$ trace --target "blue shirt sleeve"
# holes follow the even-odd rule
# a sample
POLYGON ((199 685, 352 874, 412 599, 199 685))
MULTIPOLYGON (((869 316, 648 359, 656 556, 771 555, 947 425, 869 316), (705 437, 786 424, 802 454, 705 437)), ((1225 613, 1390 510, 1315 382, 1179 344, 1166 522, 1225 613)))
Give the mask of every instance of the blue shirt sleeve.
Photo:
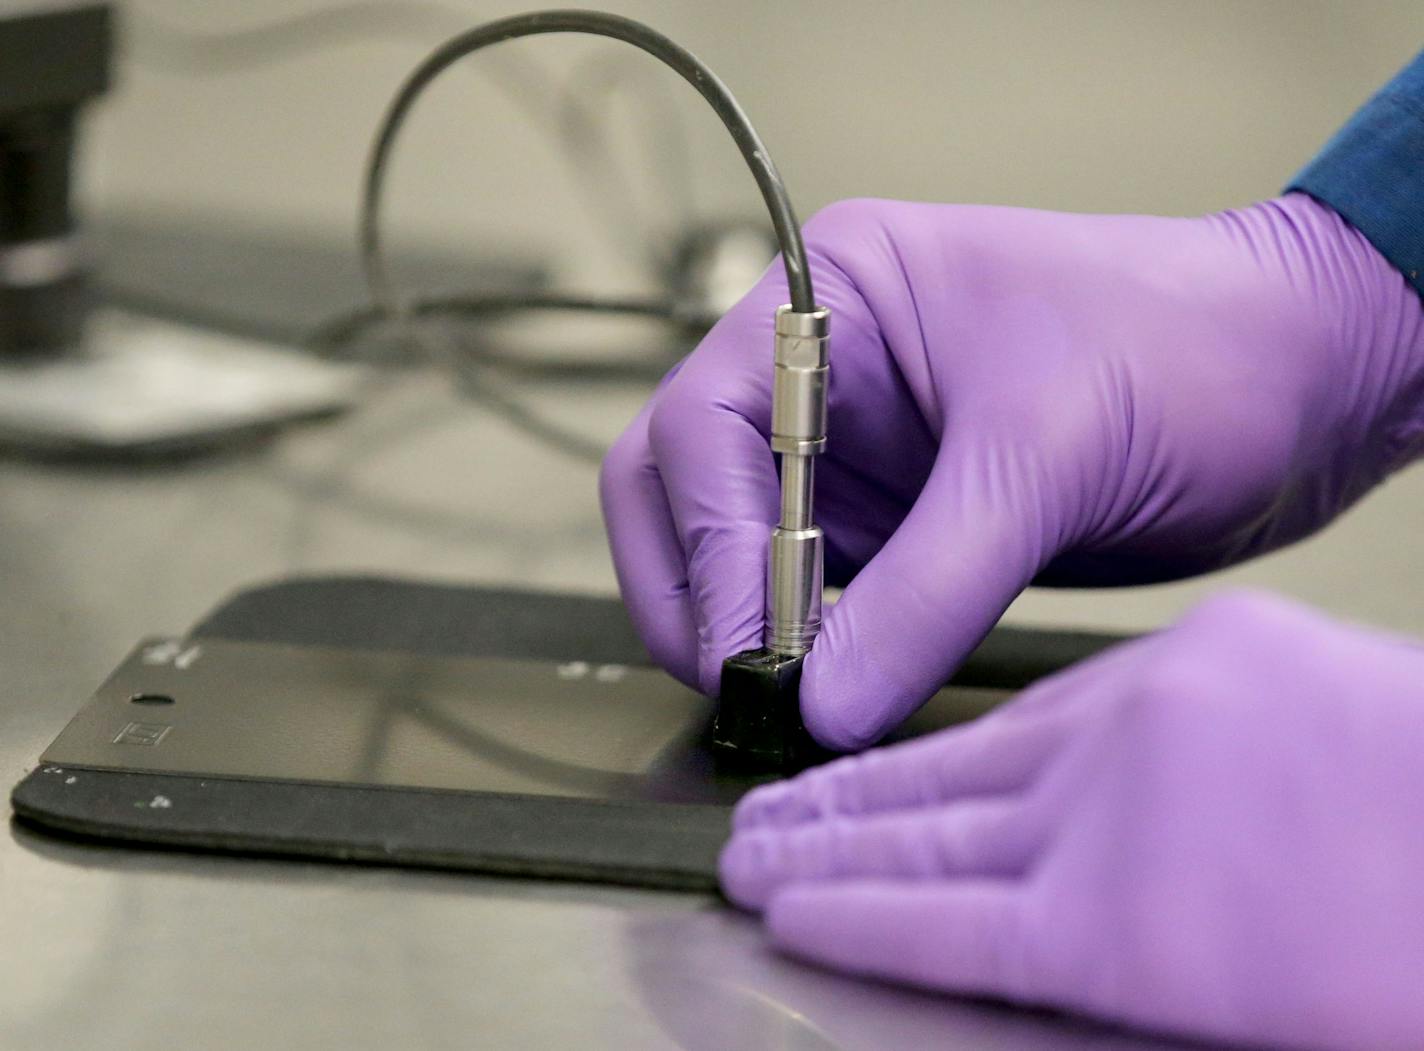
POLYGON ((1424 51, 1362 107, 1329 141, 1320 152, 1291 182, 1286 189, 1303 191, 1324 202, 1364 234, 1420 294, 1424 296, 1424 51))

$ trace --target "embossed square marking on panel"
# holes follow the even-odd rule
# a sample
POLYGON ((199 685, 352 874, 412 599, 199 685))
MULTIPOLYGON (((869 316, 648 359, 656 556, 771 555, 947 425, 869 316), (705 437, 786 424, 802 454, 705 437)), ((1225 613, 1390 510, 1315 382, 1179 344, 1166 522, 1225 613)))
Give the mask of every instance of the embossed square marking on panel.
POLYGON ((161 742, 171 729, 171 725, 130 722, 122 729, 114 739, 113 743, 118 744, 149 746, 156 746, 161 742))

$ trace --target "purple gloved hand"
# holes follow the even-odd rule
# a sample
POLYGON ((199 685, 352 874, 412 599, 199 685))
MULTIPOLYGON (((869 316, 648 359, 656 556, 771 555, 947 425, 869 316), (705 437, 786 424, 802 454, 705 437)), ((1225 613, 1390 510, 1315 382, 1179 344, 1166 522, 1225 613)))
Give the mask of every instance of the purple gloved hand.
POLYGON ((723 885, 734 902, 764 912, 773 940, 792 953, 847 971, 940 989, 1056 1006, 1136 1025, 1220 1039, 1303 1048, 1420 1048, 1424 1036, 1424 647, 1351 627, 1271 596, 1243 593, 1209 600, 1168 631, 1119 647, 1046 681, 974 723, 910 743, 845 759, 749 794, 739 806, 721 864, 723 885))
MULTIPOLYGON (((832 310, 829 448, 817 463, 816 516, 826 533, 827 582, 849 585, 805 663, 801 700, 805 724, 824 745, 847 750, 872 743, 935 692, 1029 582, 1104 585, 1167 579, 1207 571, 1293 541, 1320 527, 1419 449, 1424 431, 1424 305, 1398 272, 1334 212, 1304 195, 1293 194, 1246 209, 1197 219, 1053 214, 1011 209, 856 200, 830 207, 806 225, 817 298, 832 310)), ((718 325, 651 401, 608 455, 600 488, 624 601, 655 659, 683 680, 713 694, 725 656, 761 644, 767 539, 778 508, 776 469, 768 447, 773 313, 788 294, 778 265, 718 325)))

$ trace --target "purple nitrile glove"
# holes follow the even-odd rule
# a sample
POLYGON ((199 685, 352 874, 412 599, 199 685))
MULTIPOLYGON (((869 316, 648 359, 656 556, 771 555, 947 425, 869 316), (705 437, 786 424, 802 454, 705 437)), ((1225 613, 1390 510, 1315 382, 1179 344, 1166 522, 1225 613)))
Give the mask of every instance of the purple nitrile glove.
POLYGON ((765 912, 772 939, 786 950, 843 970, 940 989, 1065 1008, 1127 1023, 1219 1039, 1302 1048, 1424 1048, 1424 647, 1338 623, 1269 595, 1241 593, 1208 600, 1172 629, 1122 646, 1043 682, 979 721, 913 742, 845 759, 749 794, 736 811, 733 837, 721 858, 722 882, 733 901, 765 912))
MULTIPOLYGON (((805 664, 801 698, 805 725, 825 745, 848 750, 875 741, 934 692, 1029 582, 1101 585, 1161 580, 1207 571, 1293 541, 1320 527, 1418 450, 1424 430, 1424 304, 1396 270, 1331 209, 1300 193, 1244 209, 1195 219, 1059 214, 1000 208, 851 200, 820 212, 805 229, 818 300, 832 310, 829 448, 817 461, 816 516, 826 533, 827 581, 848 586, 805 664)), ((723 658, 761 643, 767 539, 778 509, 776 468, 768 444, 773 314, 788 295, 779 265, 723 319, 655 396, 608 455, 600 487, 611 544, 625 603, 653 656, 680 679, 715 693, 723 658)))

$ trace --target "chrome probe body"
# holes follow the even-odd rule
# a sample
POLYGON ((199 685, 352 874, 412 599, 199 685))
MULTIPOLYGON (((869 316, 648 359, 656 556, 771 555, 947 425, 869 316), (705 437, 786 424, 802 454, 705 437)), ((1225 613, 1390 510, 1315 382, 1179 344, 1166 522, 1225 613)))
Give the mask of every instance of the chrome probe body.
POLYGON ((768 566, 765 647, 785 656, 801 656, 808 652, 821 626, 823 579, 823 532, 813 521, 815 459, 826 447, 829 311, 823 308, 811 313, 798 313, 783 305, 776 314, 771 450, 781 456, 781 495, 779 523, 772 532, 768 566))
POLYGON ((813 518, 815 458, 826 448, 829 328, 829 311, 824 308, 802 313, 782 305, 776 314, 771 450, 780 456, 780 519, 771 534, 766 584, 764 648, 739 653, 724 661, 718 711, 711 738, 718 757, 752 769, 785 770, 807 765, 824 755, 807 734, 800 720, 799 695, 802 662, 820 629, 822 612, 824 540, 813 518))

